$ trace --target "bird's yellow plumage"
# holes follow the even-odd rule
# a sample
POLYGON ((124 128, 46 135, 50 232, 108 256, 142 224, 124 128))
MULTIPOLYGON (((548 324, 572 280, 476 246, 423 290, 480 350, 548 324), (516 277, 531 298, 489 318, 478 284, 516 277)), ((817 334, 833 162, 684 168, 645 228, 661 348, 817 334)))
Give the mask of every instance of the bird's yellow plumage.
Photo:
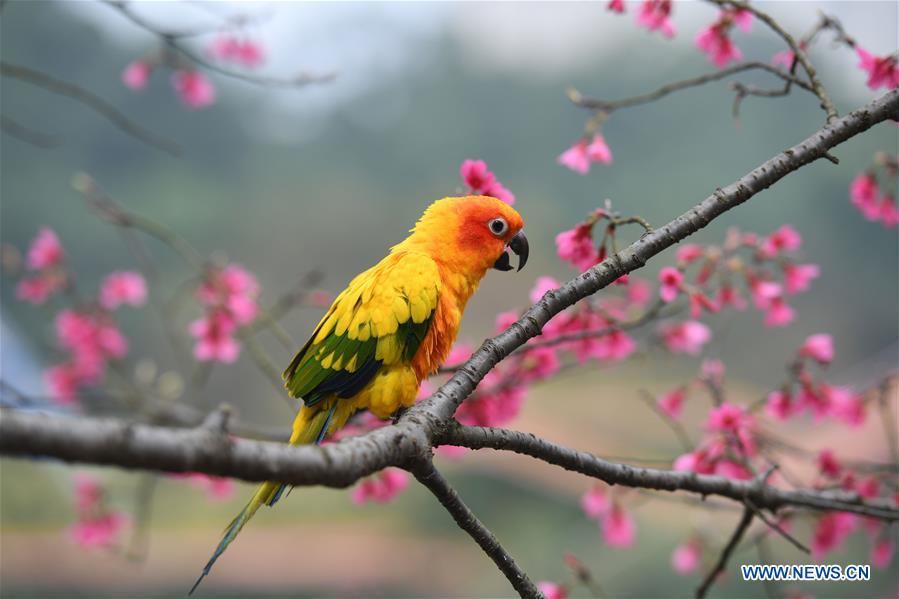
MULTIPOLYGON (((306 343, 284 372, 285 386, 291 396, 303 399, 303 405, 294 422, 290 444, 317 443, 343 426, 356 411, 366 409, 383 419, 414 402, 422 380, 437 370, 447 356, 454 341, 467 302, 489 267, 511 270, 506 246, 520 255, 520 268, 527 259, 527 242, 520 230, 524 224, 519 214, 507 204, 488 196, 439 199, 427 209, 409 235, 376 265, 355 277, 334 301, 306 343)), ((197 584, 262 504, 273 505, 281 496, 285 485, 271 482, 264 483, 241 513, 232 521, 197 584)))

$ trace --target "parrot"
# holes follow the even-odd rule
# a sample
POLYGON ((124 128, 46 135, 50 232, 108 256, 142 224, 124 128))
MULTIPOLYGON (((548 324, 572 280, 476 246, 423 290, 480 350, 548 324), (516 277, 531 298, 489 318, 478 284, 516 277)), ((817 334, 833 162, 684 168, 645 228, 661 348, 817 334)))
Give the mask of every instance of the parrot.
MULTIPOLYGON (((457 335, 465 307, 489 269, 513 270, 509 250, 518 257, 518 271, 526 264, 529 248, 522 217, 512 206, 488 195, 441 198, 428 206, 404 240, 390 248, 387 257, 355 277, 335 299, 310 336, 282 374, 288 394, 303 401, 293 423, 290 445, 318 444, 345 425, 354 414, 365 409, 383 420, 414 403, 423 380, 437 371, 447 357, 457 335)), ((191 595, 229 545, 262 505, 273 506, 280 498, 288 485, 272 481, 263 483, 240 513, 233 519, 190 592, 191 595)))

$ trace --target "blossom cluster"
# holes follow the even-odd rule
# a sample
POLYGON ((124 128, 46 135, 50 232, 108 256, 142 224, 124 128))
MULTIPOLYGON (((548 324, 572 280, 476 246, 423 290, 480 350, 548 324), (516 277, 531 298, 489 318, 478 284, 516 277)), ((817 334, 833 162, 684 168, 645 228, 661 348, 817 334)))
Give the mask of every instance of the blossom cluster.
POLYGON ((695 45, 709 56, 709 60, 718 68, 724 68, 730 61, 739 62, 742 58, 742 53, 730 38, 730 33, 735 25, 747 34, 751 30, 752 20, 752 15, 748 10, 728 8, 721 10, 716 20, 710 25, 698 33, 695 39, 695 45))
POLYGON ((222 267, 213 267, 208 270, 203 281, 196 292, 196 297, 205 310, 203 317, 192 322, 189 328, 190 334, 195 337, 194 356, 198 361, 216 361, 224 363, 231 363, 237 360, 240 352, 240 345, 235 338, 238 327, 252 323, 258 312, 259 285, 255 277, 240 265, 232 263, 222 267))
POLYGON ((74 491, 77 519, 70 530, 72 541, 85 548, 110 547, 116 546, 129 521, 127 515, 120 511, 112 509, 107 503, 105 490, 95 478, 79 473, 74 476, 74 491))
MULTIPOLYGON (((131 62, 126 66, 121 75, 122 83, 131 90, 138 91, 146 88, 155 69, 165 66, 172 70, 171 85, 176 94, 185 106, 192 109, 198 109, 211 105, 216 100, 216 89, 207 75, 183 55, 174 56, 172 52, 167 51, 157 52, 131 62)), ((228 33, 221 33, 208 46, 207 53, 212 59, 250 69, 260 67, 265 62, 265 50, 261 44, 244 36, 228 33)))
MULTIPOLYGON (((117 325, 114 312, 123 305, 140 306, 145 302, 147 293, 145 280, 138 272, 118 271, 107 275, 102 282, 96 298, 89 300, 78 299, 73 306, 58 310, 54 319, 57 348, 67 356, 66 360, 47 369, 44 376, 51 398, 62 405, 75 403, 79 389, 100 385, 104 382, 108 362, 125 357, 129 343, 117 325)), ((29 246, 25 263, 26 273, 17 285, 17 298, 36 304, 44 304, 48 298, 67 285, 73 279, 64 266, 65 252, 55 232, 47 228, 42 228, 29 246)))
POLYGON ((861 213, 865 219, 874 222, 880 222, 887 228, 895 228, 899 222, 899 212, 895 198, 897 177, 897 170, 899 170, 899 157, 878 153, 875 157, 872 167, 858 174, 851 183, 849 189, 850 201, 861 213))
POLYGON ((460 167, 460 175, 470 194, 490 196, 496 198, 510 205, 515 204, 515 195, 500 182, 484 161, 480 160, 465 159, 460 167))

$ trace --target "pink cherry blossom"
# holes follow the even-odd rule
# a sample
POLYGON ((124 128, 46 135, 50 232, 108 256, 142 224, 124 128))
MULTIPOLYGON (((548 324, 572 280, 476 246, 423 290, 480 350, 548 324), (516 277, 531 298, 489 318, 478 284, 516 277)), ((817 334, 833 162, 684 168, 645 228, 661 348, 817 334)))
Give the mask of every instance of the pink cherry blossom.
POLYGON ((518 312, 513 310, 512 310, 499 313, 496 318, 495 325, 495 329, 497 333, 504 331, 518 320, 518 312))
POLYGON ((771 60, 771 64, 775 66, 781 65, 788 69, 791 68, 793 62, 795 58, 795 53, 791 50, 784 50, 775 54, 774 54, 771 60))
POLYGON ((601 518, 602 533, 603 541, 612 548, 627 548, 633 545, 635 538, 636 528, 635 523, 631 515, 620 505, 616 503, 601 518))
POLYGON ((899 212, 895 199, 891 196, 887 194, 884 194, 881 199, 879 210, 879 216, 882 223, 888 228, 896 228, 899 223, 899 212))
POLYGON ((652 296, 652 287, 648 281, 631 276, 627 290, 627 300, 630 305, 641 307, 647 303, 652 296))
POLYGON ((810 358, 822 364, 829 364, 833 359, 834 355, 833 340, 831 335, 822 333, 814 335, 808 337, 798 352, 801 356, 810 358))
POLYGON ((808 290, 811 281, 820 275, 820 269, 818 265, 812 264, 800 264, 788 263, 783 266, 784 280, 784 289, 787 294, 794 294, 808 290))
POLYGON ((562 153, 556 160, 559 164, 581 174, 588 174, 590 167, 590 160, 587 149, 589 143, 584 139, 580 139, 573 145, 562 153))
POLYGON ((514 194, 497 180, 495 176, 488 168, 486 163, 481 160, 465 160, 460 167, 460 174, 465 185, 469 187, 470 192, 474 194, 480 194, 496 198, 508 204, 512 205, 516 202, 514 194))
POLYGON ((751 414, 748 413, 744 407, 725 402, 710 411, 705 427, 712 431, 738 433, 744 430, 750 430, 754 428, 754 420, 751 414))
POLYGON ((397 468, 386 468, 377 474, 364 480, 353 489, 352 498, 354 503, 360 504, 370 501, 381 503, 386 503, 392 500, 408 486, 409 482, 408 474, 404 471, 397 468))
POLYGON ((828 397, 827 398, 830 408, 831 415, 849 426, 856 427, 864 423, 866 416, 866 411, 863 399, 860 395, 845 387, 840 387, 822 386, 828 397))
POLYGON ((600 485, 594 485, 581 499, 581 507, 585 515, 591 519, 598 519, 610 510, 612 504, 606 488, 600 485))
POLYGON ((607 10, 614 12, 620 13, 624 13, 626 9, 624 0, 609 0, 607 6, 607 10))
POLYGON ((60 242, 55 232, 46 227, 39 230, 37 235, 32 242, 27 252, 26 265, 29 270, 42 270, 60 265, 64 259, 64 252, 60 242))
POLYGON ((721 360, 715 359, 705 359, 701 364, 701 376, 706 379, 721 384, 725 374, 725 365, 721 360))
POLYGON ((592 356, 601 361, 620 361, 625 359, 631 355, 636 350, 637 346, 633 338, 624 331, 620 330, 615 330, 596 338, 592 348, 592 356))
POLYGON ((730 61, 739 62, 742 58, 742 53, 729 37, 729 27, 725 26, 719 21, 713 24, 699 32, 694 41, 696 46, 708 55, 710 61, 719 68, 724 68, 730 61))
POLYGON ((106 277, 101 287, 99 302, 105 309, 114 309, 123 304, 128 304, 134 306, 140 306, 145 302, 147 293, 146 282, 141 274, 130 271, 121 271, 112 273, 106 277))
POLYGON ((586 149, 587 158, 592 162, 597 162, 605 164, 611 164, 613 161, 612 153, 605 140, 601 134, 597 133, 594 136, 586 149))
POLYGON ((76 402, 78 389, 85 383, 85 378, 81 370, 75 364, 67 363, 54 366, 47 369, 44 373, 44 382, 49 392, 50 397, 57 403, 61 405, 69 405, 76 402))
POLYGON ((471 356, 473 352, 472 346, 463 342, 458 342, 452 346, 449 354, 444 363, 446 367, 450 368, 459 366, 468 360, 471 356))
POLYGON ((537 278, 534 286, 529 293, 529 298, 532 303, 536 304, 543 296, 548 291, 558 289, 561 285, 559 281, 556 278, 548 276, 541 276, 537 278))
POLYGON ((763 310, 769 308, 772 301, 782 295, 782 289, 781 285, 775 282, 758 279, 752 279, 750 282, 750 289, 755 306, 759 309, 763 310))
POLYGON ((871 562, 875 567, 883 569, 887 568, 892 561, 895 550, 895 541, 886 535, 875 542, 872 546, 870 556, 871 562))
POLYGON ((92 476, 80 472, 73 475, 74 492, 76 503, 76 508, 79 513, 86 513, 94 510, 100 503, 103 497, 103 490, 97 479, 92 476))
POLYGON ((722 308, 730 306, 737 310, 741 311, 746 309, 747 305, 746 301, 735 287, 728 284, 724 284, 719 288, 717 296, 717 304, 722 308))
POLYGON ((862 214, 867 220, 874 221, 879 220, 881 213, 880 201, 878 201, 879 189, 877 181, 874 174, 869 171, 861 173, 854 178, 849 189, 851 202, 862 214))
POLYGON ((782 297, 777 297, 772 299, 768 307, 764 320, 765 327, 781 327, 786 326, 794 320, 795 316, 795 311, 785 301, 782 297))
POLYGON ((564 231, 558 234, 555 239, 559 258, 570 263, 581 271, 585 271, 599 262, 599 255, 593 243, 590 224, 582 223, 570 230, 564 231))
POLYGON ((45 303, 47 299, 62 287, 65 278, 50 274, 40 273, 40 274, 24 278, 17 283, 16 290, 16 297, 21 300, 37 305, 41 305, 45 303))
POLYGON ((183 474, 172 475, 176 478, 185 480, 198 487, 205 490, 209 499, 217 501, 224 501, 228 500, 234 495, 235 489, 235 484, 233 480, 228 478, 207 475, 200 473, 187 473, 183 474))
POLYGON ((658 408, 667 416, 673 420, 679 420, 682 413, 684 400, 686 399, 686 390, 683 386, 679 388, 669 391, 662 395, 659 399, 657 403, 658 408))
POLYGON ((460 170, 460 174, 464 183, 474 192, 480 192, 494 183, 495 179, 494 173, 490 172, 486 164, 483 160, 465 160, 461 165, 460 170))
POLYGON ((696 571, 700 563, 702 547, 700 543, 694 539, 680 545, 675 548, 671 557, 671 565, 674 571, 681 575, 686 575, 696 571))
POLYGON ((224 363, 232 363, 237 360, 241 348, 233 336, 236 329, 236 324, 232 317, 224 310, 214 310, 205 317, 192 322, 189 329, 190 334, 198 339, 194 349, 194 357, 199 361, 218 361, 224 363))
POLYGON ((889 89, 899 86, 899 68, 897 68, 897 59, 895 55, 890 56, 878 57, 871 54, 859 46, 856 46, 856 52, 860 60, 859 67, 868 72, 868 79, 867 83, 868 87, 875 90, 881 87, 889 89))
POLYGON ((812 558, 820 561, 829 553, 837 549, 854 529, 854 519, 851 514, 843 512, 831 512, 820 518, 814 528, 811 543, 812 558))
POLYGON ((508 423, 516 417, 520 411, 526 395, 526 387, 516 386, 509 387, 497 384, 499 376, 496 371, 492 371, 483 381, 484 391, 480 391, 461 405, 456 415, 458 421, 464 425, 485 426, 501 426, 508 423))
POLYGON ((705 310, 712 313, 717 313, 720 309, 719 305, 710 299, 701 292, 693 292, 688 295, 691 318, 699 318, 705 310))
POLYGON ((265 51, 260 43, 247 39, 242 39, 230 34, 222 34, 212 41, 209 47, 209 54, 214 58, 239 64, 249 68, 259 67, 265 60, 265 51))
POLYGON ((818 467, 820 471, 824 476, 832 478, 838 478, 842 471, 842 466, 832 450, 828 449, 820 451, 817 458, 818 467))
POLYGON ((109 512, 96 517, 80 520, 71 527, 71 534, 74 542, 84 548, 107 547, 115 544, 128 522, 127 516, 119 512, 109 512))
POLYGON ((666 37, 673 38, 676 31, 674 26, 670 20, 670 16, 673 4, 671 0, 643 0, 637 15, 637 23, 645 27, 651 31, 660 30, 666 37))
POLYGON ((521 382, 529 382, 546 379, 558 372, 561 367, 561 363, 557 353, 557 348, 551 347, 540 347, 526 351, 520 361, 521 367, 520 378, 521 382))
POLYGON ((750 480, 753 478, 753 474, 744 466, 731 460, 719 460, 715 465, 713 473, 715 475, 735 480, 750 480))
POLYGON ((172 77, 172 84, 175 90, 182 101, 187 107, 195 109, 206 107, 215 101, 215 89, 207 77, 199 71, 185 71, 181 70, 174 73, 172 77))
POLYGON ((567 599, 568 595, 568 590, 566 586, 557 583, 546 581, 540 581, 536 584, 538 589, 546 599, 567 599))
POLYGON ((124 85, 130 89, 137 91, 145 88, 149 80, 150 75, 152 71, 152 67, 149 63, 139 60, 130 63, 122 72, 121 79, 124 85))
POLYGON ((496 198, 510 205, 514 205, 516 200, 515 195, 508 189, 496 180, 492 185, 483 190, 483 195, 496 198))
POLYGON ((669 303, 675 300, 681 288, 683 281, 683 275, 681 271, 672 267, 663 267, 659 273, 659 279, 661 284, 660 289, 660 296, 664 302, 669 303))
POLYGON ((691 355, 697 355, 705 344, 711 339, 711 331, 705 324, 695 321, 686 321, 676 324, 667 324, 660 327, 662 338, 667 348, 674 353, 685 353, 691 355))
POLYGON ((700 448, 695 451, 684 454, 675 459, 672 466, 675 471, 692 471, 701 474, 712 474, 714 470, 714 463, 704 449, 700 448))
POLYGON ((686 244, 679 247, 676 253, 676 259, 679 264, 685 266, 704 256, 705 250, 701 245, 695 244, 686 244))
POLYGON ((788 251, 796 251, 801 245, 801 236, 797 230, 789 225, 783 225, 777 230, 769 235, 764 241, 760 249, 763 256, 770 258, 778 256, 781 252, 788 251))
POLYGON ((789 393, 783 390, 779 390, 769 393, 766 402, 765 410, 768 415, 776 420, 785 421, 795 414, 795 406, 789 393))

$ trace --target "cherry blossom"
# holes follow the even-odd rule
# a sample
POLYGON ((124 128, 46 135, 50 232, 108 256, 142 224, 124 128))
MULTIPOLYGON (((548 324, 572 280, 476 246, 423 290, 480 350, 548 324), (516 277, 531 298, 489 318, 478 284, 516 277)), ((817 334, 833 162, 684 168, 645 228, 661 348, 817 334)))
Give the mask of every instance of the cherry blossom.
POLYGON ((866 171, 856 176, 850 185, 850 198, 852 203, 862 214, 868 220, 875 221, 879 219, 881 210, 878 199, 879 193, 878 183, 874 174, 870 171, 866 171))
POLYGON ((209 47, 209 54, 214 58, 224 61, 236 63, 248 68, 256 68, 265 62, 265 51, 261 44, 252 40, 238 37, 231 34, 221 34, 213 40, 209 47))
POLYGON ((733 43, 729 35, 734 24, 738 25, 743 31, 748 31, 751 26, 752 15, 746 10, 722 10, 716 21, 706 28, 699 32, 695 39, 696 46, 708 55, 710 61, 716 66, 723 69, 730 61, 737 62, 742 59, 742 52, 733 43))
POLYGON ((585 174, 589 172, 591 163, 596 162, 607 164, 611 164, 613 160, 612 153, 601 133, 596 133, 590 141, 585 138, 580 139, 558 157, 557 162, 578 173, 585 174))
POLYGON ((895 55, 880 57, 874 56, 859 46, 856 46, 856 52, 859 59, 859 67, 868 73, 868 79, 867 83, 868 87, 875 90, 881 87, 891 89, 899 86, 899 67, 897 67, 897 59, 895 55))
POLYGON ((803 264, 787 263, 783 266, 784 282, 784 291, 788 294, 793 295, 808 290, 810 286, 810 282, 820 275, 820 266, 813 264, 803 264))
POLYGON ((680 387, 667 392, 660 397, 657 403, 658 408, 667 416, 674 420, 680 419, 683 407, 684 400, 686 399, 686 391, 684 387, 680 387))
POLYGON ((40 229, 37 235, 30 245, 27 253, 26 262, 26 267, 31 270, 41 270, 58 266, 63 262, 65 256, 64 251, 58 238, 55 232, 47 227, 40 229))
POLYGON ((801 246, 802 238, 798 231, 790 225, 784 225, 769 235, 764 241, 760 249, 762 255, 768 258, 773 258, 785 251, 795 251, 801 246))
POLYGON ((838 478, 842 471, 842 466, 832 450, 828 449, 825 449, 819 452, 817 459, 818 466, 820 471, 824 476, 832 478, 838 478))
POLYGON ((198 340, 194 348, 194 357, 199 361, 217 361, 225 363, 233 363, 239 357, 240 347, 233 335, 237 327, 236 323, 229 313, 223 310, 213 310, 205 317, 192 322, 189 329, 190 334, 198 340))
POLYGON ((235 491, 235 484, 233 480, 226 478, 208 475, 200 473, 186 473, 171 475, 175 478, 184 480, 206 491, 208 498, 215 501, 225 501, 231 499, 235 491))
POLYGON ((833 359, 834 355, 833 340, 831 335, 822 333, 808 337, 802 346, 799 351, 800 356, 807 357, 812 359, 822 364, 829 364, 833 359))
POLYGON ((367 502, 387 503, 392 500, 409 485, 409 476, 405 471, 391 467, 383 470, 379 473, 362 481, 353 491, 352 496, 353 502, 359 504, 367 502))
POLYGON ((892 561, 895 550, 895 543, 892 538, 885 536, 873 544, 870 555, 871 562, 875 567, 883 569, 887 568, 892 561))
POLYGON ((704 324, 697 321, 686 321, 676 324, 667 324, 660 327, 662 338, 667 348, 674 353, 685 353, 691 355, 697 355, 705 344, 711 339, 711 330, 704 324))
POLYGON ((601 485, 594 485, 581 499, 581 507, 585 515, 591 519, 598 519, 611 509, 612 503, 606 488, 601 485))
POLYGON ((604 542, 611 547, 616 548, 628 548, 634 544, 636 532, 636 526, 632 517, 620 504, 616 503, 601 517, 602 537, 604 542))
POLYGON ((195 109, 206 107, 215 101, 215 88, 206 76, 200 72, 195 70, 191 71, 181 70, 183 71, 176 71, 172 76, 172 84, 175 90, 182 101, 187 107, 195 109))
POLYGON ((673 4, 672 0, 643 0, 641 5, 637 14, 637 23, 645 27, 651 31, 659 31, 665 36, 670 38, 674 37, 676 31, 674 26, 669 18, 672 10, 673 4))
POLYGON ((620 13, 624 13, 626 9, 624 0, 609 0, 607 6, 607 10, 614 12, 620 13))
POLYGON ((683 282, 683 275, 681 271, 672 267, 665 267, 660 270, 659 279, 661 284, 660 289, 660 296, 664 302, 669 303, 675 300, 679 293, 683 282))
POLYGON ((145 303, 147 292, 145 279, 138 273, 129 271, 118 271, 108 275, 102 283, 99 300, 100 304, 107 309, 114 309, 123 304, 128 304, 132 306, 139 306, 145 303))
POLYGON ((546 599, 567 599, 568 595, 568 590, 566 586, 557 583, 546 581, 540 581, 536 584, 538 589, 546 599))
POLYGON ((769 393, 766 402, 765 410, 768 415, 777 420, 783 421, 788 419, 796 413, 796 405, 793 403, 791 395, 785 390, 779 390, 769 393))
POLYGON ((674 571, 682 575, 690 574, 698 569, 700 562, 702 548, 700 543, 694 539, 680 545, 675 548, 671 557, 671 565, 674 571))
POLYGON ((124 85, 130 89, 137 91, 145 88, 149 80, 152 71, 152 67, 147 61, 138 60, 132 62, 123 70, 121 78, 124 85))
POLYGON ((582 223, 570 230, 564 231, 558 234, 555 239, 559 258, 570 263, 576 268, 581 271, 589 269, 600 261, 598 253, 594 246, 591 232, 593 226, 587 223, 582 223))

